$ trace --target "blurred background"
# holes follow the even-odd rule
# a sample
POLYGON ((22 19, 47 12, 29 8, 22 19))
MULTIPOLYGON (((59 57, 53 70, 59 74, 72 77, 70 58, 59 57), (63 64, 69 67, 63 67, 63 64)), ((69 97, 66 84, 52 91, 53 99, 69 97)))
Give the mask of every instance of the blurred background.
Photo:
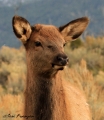
POLYGON ((23 94, 25 86, 26 74, 26 63, 25 52, 24 48, 19 40, 15 36, 12 29, 12 18, 15 14, 23 17, 27 19, 30 23, 32 25, 37 23, 50 24, 56 25, 57 27, 65 24, 74 19, 85 16, 89 17, 90 22, 88 27, 81 37, 77 40, 67 44, 65 48, 65 51, 69 58, 69 64, 65 70, 62 77, 81 89, 85 94, 91 109, 93 120, 104 120, 104 0, 56 0, 0 0, 0 120, 21 120, 17 118, 6 117, 4 116, 10 114, 15 116, 19 114, 23 115, 23 107, 24 103, 23 94))

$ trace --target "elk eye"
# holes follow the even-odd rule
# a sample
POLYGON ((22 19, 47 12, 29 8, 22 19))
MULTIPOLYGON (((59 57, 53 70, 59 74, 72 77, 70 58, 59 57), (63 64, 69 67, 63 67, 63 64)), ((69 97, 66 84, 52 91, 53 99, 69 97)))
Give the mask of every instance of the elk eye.
POLYGON ((63 45, 63 48, 66 44, 65 42, 63 45))
POLYGON ((36 47, 41 46, 41 42, 37 41, 35 42, 35 46, 38 46, 36 47))
POLYGON ((52 48, 51 44, 50 46, 49 44, 48 48, 52 48))

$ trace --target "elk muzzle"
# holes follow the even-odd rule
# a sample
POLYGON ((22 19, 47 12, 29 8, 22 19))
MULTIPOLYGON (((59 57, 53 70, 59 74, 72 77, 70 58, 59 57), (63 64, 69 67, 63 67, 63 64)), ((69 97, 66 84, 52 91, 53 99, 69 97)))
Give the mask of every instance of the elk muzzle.
POLYGON ((59 70, 63 70, 64 66, 66 66, 68 63, 68 57, 64 54, 58 54, 55 58, 52 64, 52 67, 58 69, 59 70))

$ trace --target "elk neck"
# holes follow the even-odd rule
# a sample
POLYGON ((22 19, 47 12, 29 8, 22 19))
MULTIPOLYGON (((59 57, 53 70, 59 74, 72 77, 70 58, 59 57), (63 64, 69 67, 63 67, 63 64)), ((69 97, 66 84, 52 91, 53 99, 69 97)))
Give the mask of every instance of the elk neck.
MULTIPOLYGON (((65 109, 65 101, 63 96, 64 96, 63 86, 62 85, 62 81, 58 75, 57 75, 58 73, 53 76, 49 77, 50 75, 47 77, 44 76, 46 75, 41 75, 40 77, 40 74, 36 72, 36 70, 32 64, 32 66, 29 64, 27 64, 28 69, 27 70, 27 77, 25 95, 25 115, 32 115, 37 120, 52 120, 53 117, 55 112, 52 111, 54 111, 59 108, 57 107, 61 105, 59 104, 58 103, 61 99, 62 100, 61 104, 65 109), (55 101, 58 99, 59 101, 55 101)), ((33 120, 35 119, 30 119, 33 120)), ((49 72, 48 74, 50 74, 49 72)), ((62 114, 61 112, 60 114, 62 114)))

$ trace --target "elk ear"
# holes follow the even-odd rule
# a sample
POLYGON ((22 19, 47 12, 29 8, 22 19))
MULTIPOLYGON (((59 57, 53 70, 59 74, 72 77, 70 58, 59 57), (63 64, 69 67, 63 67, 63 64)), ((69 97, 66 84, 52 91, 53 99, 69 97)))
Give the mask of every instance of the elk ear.
POLYGON ((73 40, 77 39, 84 31, 86 28, 89 22, 89 19, 87 17, 84 17, 74 20, 63 26, 59 27, 59 30, 63 36, 66 41, 73 40))
POLYGON ((32 31, 31 28, 30 24, 29 23, 26 19, 19 16, 14 16, 12 20, 12 22, 13 30, 18 39, 20 39, 23 43, 24 44, 25 44, 27 40, 28 40, 30 36, 32 31))

